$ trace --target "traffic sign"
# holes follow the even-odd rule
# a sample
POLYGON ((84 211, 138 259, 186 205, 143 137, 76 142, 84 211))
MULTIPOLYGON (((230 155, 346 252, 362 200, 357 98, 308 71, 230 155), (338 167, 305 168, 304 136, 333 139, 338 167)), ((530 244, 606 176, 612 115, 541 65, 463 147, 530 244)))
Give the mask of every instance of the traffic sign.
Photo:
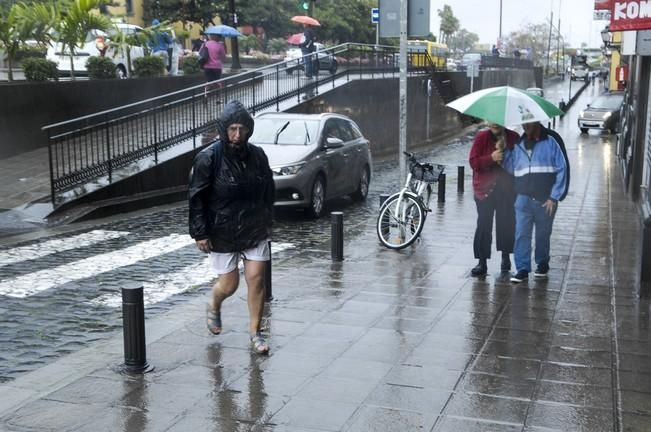
POLYGON ((371 8, 371 23, 376 24, 378 24, 380 19, 379 8, 371 8))

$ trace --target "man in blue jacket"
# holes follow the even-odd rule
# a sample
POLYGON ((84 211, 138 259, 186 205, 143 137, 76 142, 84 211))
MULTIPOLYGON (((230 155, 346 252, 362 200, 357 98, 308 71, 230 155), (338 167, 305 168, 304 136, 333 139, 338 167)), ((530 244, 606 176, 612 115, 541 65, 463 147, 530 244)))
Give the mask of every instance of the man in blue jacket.
POLYGON ((531 271, 531 247, 533 230, 535 226, 535 251, 534 256, 537 266, 533 277, 546 278, 549 270, 550 248, 550 240, 553 222, 558 203, 566 194, 568 169, 565 157, 560 144, 552 133, 548 132, 539 122, 523 124, 524 134, 514 148, 506 152, 503 167, 514 176, 514 185, 517 196, 515 203, 516 222, 514 252, 514 259, 517 272, 510 278, 511 282, 518 283, 526 281, 531 271))

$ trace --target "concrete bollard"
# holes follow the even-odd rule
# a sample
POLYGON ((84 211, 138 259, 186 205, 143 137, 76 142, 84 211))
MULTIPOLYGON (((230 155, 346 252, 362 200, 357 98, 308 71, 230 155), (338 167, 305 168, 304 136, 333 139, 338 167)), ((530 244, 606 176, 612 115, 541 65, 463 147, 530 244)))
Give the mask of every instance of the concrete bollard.
POLYGON ((145 322, 144 311, 143 288, 142 284, 138 283, 130 283, 126 286, 121 288, 122 298, 123 329, 124 341, 124 371, 128 373, 143 373, 154 369, 148 365, 146 357, 145 322))
POLYGON ((343 212, 331 212, 331 259, 334 261, 343 261, 343 212))
POLYGON ((446 179, 446 175, 447 174, 443 173, 439 175, 438 188, 438 202, 441 203, 445 202, 445 197, 446 179))
POLYGON ((265 286, 265 300, 268 302, 273 300, 272 289, 272 268, 271 245, 271 241, 268 241, 268 245, 270 256, 269 260, 267 263, 265 273, 265 278, 264 282, 265 286))
MULTIPOLYGON (((641 268, 640 280, 643 282, 651 281, 651 213, 643 219, 642 228, 643 226, 642 235, 641 268)), ((643 212, 647 212, 646 206, 643 206, 643 212)))
POLYGON ((458 172, 457 183, 458 193, 463 193, 464 191, 464 185, 465 167, 463 166, 458 166, 458 172))

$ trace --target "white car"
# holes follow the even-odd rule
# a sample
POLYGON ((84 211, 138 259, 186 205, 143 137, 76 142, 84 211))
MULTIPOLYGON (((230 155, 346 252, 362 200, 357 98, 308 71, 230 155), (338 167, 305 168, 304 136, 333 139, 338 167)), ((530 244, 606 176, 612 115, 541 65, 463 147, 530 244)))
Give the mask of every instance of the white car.
MULTIPOLYGON (((315 70, 318 74, 318 70, 328 70, 332 75, 336 73, 338 66, 338 62, 333 54, 326 52, 322 52, 326 47, 322 44, 317 42, 315 45, 318 62, 314 62, 315 70)), ((285 64, 287 74, 292 74, 295 69, 303 69, 302 59, 303 55, 300 48, 289 48, 283 61, 290 63, 285 64), (291 62, 293 60, 297 60, 295 62, 291 62)))
MULTIPOLYGON (((108 30, 108 34, 103 31, 94 29, 88 32, 84 44, 80 47, 76 48, 73 55, 73 61, 75 74, 83 75, 87 74, 86 62, 92 56, 100 56, 102 46, 109 45, 105 55, 113 60, 116 66, 116 76, 119 78, 127 78, 129 69, 127 65, 127 56, 125 52, 110 48, 110 36, 113 32, 117 31, 131 35, 136 34, 144 30, 140 27, 132 24, 120 23, 115 23, 115 29, 108 30)), ((62 44, 55 43, 48 47, 46 58, 56 63, 58 71, 62 75, 70 75, 70 56, 67 50, 64 53, 62 44)), ((130 58, 132 66, 134 59, 144 56, 144 50, 142 46, 130 46, 130 58)))

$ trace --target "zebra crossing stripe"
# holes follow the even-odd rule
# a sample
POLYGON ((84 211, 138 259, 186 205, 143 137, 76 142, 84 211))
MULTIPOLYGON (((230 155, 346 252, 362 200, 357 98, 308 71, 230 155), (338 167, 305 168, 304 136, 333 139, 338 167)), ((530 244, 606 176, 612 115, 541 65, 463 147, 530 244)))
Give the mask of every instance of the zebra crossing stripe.
POLYGON ((68 250, 85 247, 108 240, 126 236, 130 232, 94 230, 67 238, 56 239, 40 242, 25 246, 4 250, 0 250, 0 267, 20 262, 39 258, 56 253, 68 250))
MULTIPOLYGON (((165 300, 173 295, 182 293, 195 287, 209 283, 215 279, 215 275, 210 269, 209 260, 207 257, 200 262, 176 271, 160 275, 150 282, 143 283, 143 294, 145 306, 151 305, 165 300)), ((107 293, 87 302, 93 306, 120 307, 122 303, 121 292, 107 293)), ((274 254, 295 247, 290 243, 272 243, 271 253, 274 254)))
POLYGON ((171 252, 195 243, 193 239, 187 234, 172 234, 165 237, 145 241, 129 247, 111 252, 100 254, 53 268, 39 271, 0 281, 0 295, 18 298, 25 298, 57 286, 63 285, 70 282, 87 278, 171 252))

